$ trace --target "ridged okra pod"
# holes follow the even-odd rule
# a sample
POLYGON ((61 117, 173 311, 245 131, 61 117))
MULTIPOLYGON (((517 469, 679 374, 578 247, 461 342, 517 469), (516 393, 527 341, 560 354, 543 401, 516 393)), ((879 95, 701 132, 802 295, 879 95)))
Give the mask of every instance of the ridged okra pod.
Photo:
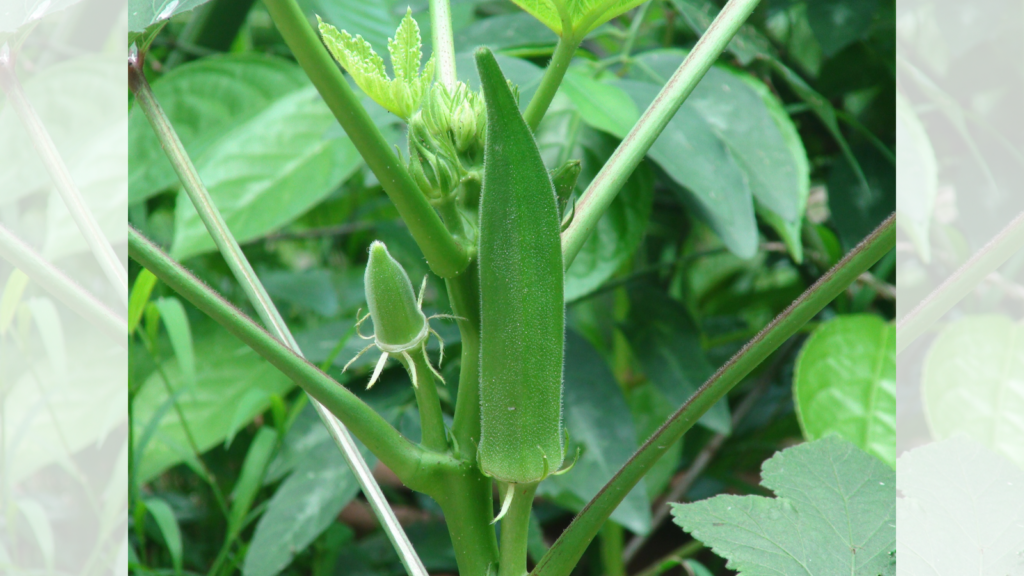
POLYGON ((475 53, 487 110, 482 196, 479 211, 479 257, 481 308, 481 438, 477 456, 482 471, 500 481, 516 484, 537 482, 560 468, 565 451, 562 418, 562 390, 564 327, 563 281, 559 218, 555 191, 529 127, 521 117, 514 97, 492 54, 484 48, 475 53))

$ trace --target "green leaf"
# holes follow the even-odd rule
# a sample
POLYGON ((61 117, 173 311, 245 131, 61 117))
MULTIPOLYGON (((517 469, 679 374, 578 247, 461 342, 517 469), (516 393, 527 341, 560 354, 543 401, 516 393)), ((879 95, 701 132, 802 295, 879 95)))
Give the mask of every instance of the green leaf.
POLYGON ((1024 549, 1024 471, 971 438, 957 437, 917 448, 901 455, 897 462, 897 518, 899 533, 897 548, 901 574, 1020 574, 1021 554, 1024 549))
MULTIPOLYGON (((16 500, 16 508, 24 518, 39 550, 42 554, 46 567, 53 572, 56 553, 55 539, 52 525, 44 507, 34 499, 21 497, 16 500)), ((18 525, 19 531, 25 529, 18 525)), ((179 550, 179 562, 180 560, 180 548, 179 550)))
POLYGON ((850 44, 866 35, 878 10, 878 0, 814 0, 807 3, 807 17, 811 28, 820 45, 825 57, 831 57, 850 44))
POLYGON ((581 72, 570 70, 565 76, 560 87, 570 99, 584 121, 590 126, 616 136, 623 138, 639 119, 640 114, 632 99, 620 87, 595 80, 581 72))
POLYGON ((6 279, 2 296, 0 296, 0 334, 4 334, 9 328, 21 303, 26 288, 29 282, 29 277, 20 270, 15 268, 6 279))
MULTIPOLYGON (((152 83, 152 89, 192 160, 196 163, 206 151, 223 139, 231 139, 232 132, 250 121, 259 124, 258 116, 281 98, 294 91, 310 86, 309 80, 297 65, 282 59, 253 54, 233 55, 202 58, 175 68, 152 83)), ((129 166, 129 203, 140 202, 164 190, 177 186, 178 179, 160 144, 142 111, 135 106, 129 114, 129 148, 131 155, 129 166)))
POLYGON ((154 304, 160 313, 160 317, 166 329, 176 358, 186 384, 190 386, 196 382, 196 364, 191 327, 183 305, 177 297, 166 297, 156 300, 154 304))
POLYGON ((388 39, 388 47, 395 76, 394 80, 389 78, 382 59, 368 42, 360 36, 353 37, 346 31, 339 31, 333 26, 325 22, 318 16, 319 29, 325 44, 333 56, 352 77, 358 86, 377 103, 404 120, 408 120, 419 107, 433 80, 435 63, 432 56, 420 72, 420 64, 422 56, 419 26, 413 18, 409 9, 400 24, 393 39, 388 39))
POLYGON ((581 39, 600 25, 642 4, 646 0, 575 0, 513 0, 517 5, 540 21, 560 36, 581 39))
MULTIPOLYGON (((751 191, 743 170, 732 153, 708 121, 697 109, 684 103, 647 153, 683 190, 673 188, 721 238, 732 252, 743 258, 751 257, 757 252, 758 234, 751 191)), ((658 94, 660 88, 657 84, 627 80, 617 82, 633 99, 638 109, 646 109, 658 94)))
MULTIPOLYGON (((701 347, 699 330, 684 306, 661 291, 646 285, 639 285, 629 289, 630 313, 623 330, 632 350, 646 373, 647 377, 668 400, 673 410, 686 402, 713 373, 714 369, 701 347)), ((702 416, 699 422, 704 427, 717 432, 728 434, 731 428, 730 416, 727 401, 723 399, 702 416)))
POLYGON ((1024 327, 1008 318, 999 316, 974 316, 967 317, 949 325, 940 332, 929 351, 923 367, 921 394, 930 430, 935 438, 941 440, 961 434, 968 435, 1019 465, 1024 467, 1024 421, 1019 416, 1024 413, 1024 395, 1019 384, 1024 378, 1024 327))
MULTIPOLYGON (((637 434, 625 397, 603 358, 586 340, 570 330, 566 335, 565 404, 565 416, 570 442, 567 452, 567 459, 574 458, 577 448, 581 448, 581 455, 573 468, 563 475, 550 477, 539 486, 538 495, 550 497, 577 512, 589 502, 635 451, 638 445, 637 434)), ((645 483, 633 488, 610 518, 635 533, 643 534, 650 530, 651 514, 645 483)))
MULTIPOLYGON (((295 219, 332 192, 359 167, 362 161, 350 139, 332 130, 336 120, 313 86, 286 95, 209 149, 195 162, 198 171, 233 235, 241 243, 257 238, 295 219)), ((215 249, 215 245, 192 203, 183 190, 176 205, 175 236, 171 254, 179 260, 215 249)))
MULTIPOLYGON (((256 527, 241 571, 244 576, 274 576, 291 563, 294 556, 309 546, 337 517, 341 511, 359 492, 359 486, 340 452, 323 427, 322 439, 310 450, 294 472, 276 489, 256 527)), ((372 468, 377 458, 361 446, 362 456, 372 468)))
POLYGON ((259 490, 263 484, 263 479, 276 447, 277 441, 277 433, 274 429, 264 425, 257 432, 246 454, 241 471, 231 493, 232 499, 228 522, 228 535, 236 535, 241 531, 249 511, 259 490))
POLYGON ((396 12, 397 2, 366 2, 362 0, 312 0, 306 5, 307 14, 311 18, 316 14, 340 29, 345 30, 354 35, 361 36, 372 46, 386 46, 389 39, 400 24, 402 13, 396 12))
POLYGON ((749 75, 736 73, 751 88, 760 95, 768 113, 774 122, 791 158, 796 178, 796 186, 794 190, 797 204, 795 218, 787 219, 760 201, 758 196, 755 203, 758 215, 778 233, 787 247, 790 254, 798 264, 803 262, 802 228, 810 190, 810 167, 806 151, 797 129, 789 115, 785 110, 782 102, 764 83, 749 75))
POLYGON ((495 50, 505 50, 513 48, 554 45, 557 39, 549 29, 528 14, 522 13, 493 15, 477 21, 465 28, 455 32, 454 44, 461 51, 470 51, 482 45, 495 50))
MULTIPOLYGON (((266 410, 270 403, 270 394, 283 394, 293 387, 292 382, 254 352, 222 329, 201 331, 195 341, 196 361, 196 382, 194 387, 187 387, 177 359, 164 362, 162 371, 168 375, 172 391, 184 388, 178 401, 201 452, 222 442, 229 432, 230 420, 224 415, 231 412, 248 391, 254 388, 267 392, 267 399, 248 413, 248 420, 266 410)), ((172 412, 162 419, 152 440, 141 457, 138 480, 144 483, 172 465, 182 462, 191 451, 176 413, 172 412)), ((138 435, 167 398, 167 391, 159 373, 155 373, 145 381, 134 400, 134 418, 138 435)))
POLYGON ((896 93, 897 168, 896 201, 900 216, 898 221, 925 262, 930 262, 931 256, 929 231, 937 193, 938 181, 938 167, 936 157, 926 130, 909 102, 901 93, 896 93))
POLYGON ((836 433, 894 468, 896 460, 896 379, 895 326, 877 316, 865 314, 838 317, 823 324, 808 338, 796 362, 793 386, 793 394, 799 420, 806 440, 814 440, 836 433))
MULTIPOLYGON (((727 47, 744 67, 759 58, 769 59, 775 56, 775 51, 770 40, 749 23, 745 23, 729 43, 727 47)), ((671 0, 671 4, 679 13, 687 24, 698 36, 703 35, 710 26, 714 18, 720 10, 719 6, 710 0, 671 0)))
POLYGON ((341 305, 331 272, 323 267, 296 272, 281 270, 273 270, 259 274, 260 279, 269 294, 276 300, 282 303, 286 303, 303 310, 309 310, 326 317, 337 316, 341 311, 341 305))
MULTIPOLYGON (((788 144, 790 138, 800 139, 785 113, 779 119, 770 109, 774 106, 779 111, 781 104, 761 81, 748 74, 723 67, 712 66, 682 106, 695 109, 708 124, 720 141, 731 153, 749 182, 751 193, 766 208, 788 221, 796 221, 801 215, 801 203, 806 201, 808 182, 806 153, 795 154, 788 144), (788 125, 781 128, 780 120, 788 125)), ((684 50, 672 49, 647 52, 636 57, 648 69, 647 78, 661 84, 674 73, 688 53, 684 50), (657 78, 651 78, 649 72, 654 72, 657 78)))
POLYGON ((813 575, 892 576, 896 568, 896 475, 894 470, 837 436, 830 437, 784 450, 765 462, 762 468, 762 485, 776 493, 776 497, 722 495, 691 504, 672 504, 672 512, 676 523, 728 561, 727 568, 737 571, 740 576, 800 576, 813 575))
POLYGON ((159 498, 153 497, 144 500, 146 508, 155 521, 160 531, 166 546, 171 556, 175 574, 181 574, 183 569, 183 550, 182 539, 178 521, 173 511, 165 501, 159 498))
POLYGON ((565 328, 560 229, 555 191, 531 131, 520 114, 515 100, 494 56, 484 47, 476 52, 477 65, 487 109, 487 123, 482 192, 480 196, 478 262, 480 273, 480 376, 481 432, 478 456, 480 470, 506 483, 535 483, 560 467, 565 453, 562 423, 562 387, 563 343, 565 328))
POLYGON ((148 269, 142 268, 133 285, 129 299, 128 314, 128 322, 129 334, 133 334, 141 319, 144 310, 148 302, 157 281, 157 279, 148 269))
POLYGON ((178 14, 192 10, 204 4, 210 0, 129 0, 128 11, 128 23, 129 31, 135 33, 142 32, 155 23, 165 21, 178 14))

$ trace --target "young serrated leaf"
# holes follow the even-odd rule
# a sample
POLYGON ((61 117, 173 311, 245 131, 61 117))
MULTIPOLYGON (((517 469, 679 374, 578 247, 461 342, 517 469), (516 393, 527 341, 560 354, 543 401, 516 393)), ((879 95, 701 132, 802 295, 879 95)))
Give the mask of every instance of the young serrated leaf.
POLYGON ((422 56, 420 31, 417 22, 412 18, 410 7, 401 22, 393 38, 388 40, 388 48, 396 80, 412 83, 418 81, 418 74, 422 56))
POLYGON ((409 9, 401 22, 394 38, 388 39, 388 48, 395 75, 394 80, 388 77, 383 60, 368 42, 359 35, 352 37, 347 31, 340 31, 317 16, 319 29, 327 48, 363 91, 383 107, 405 120, 409 119, 418 108, 433 79, 435 66, 432 56, 420 72, 422 45, 419 27, 409 9))
POLYGON ((896 518, 896 475, 894 470, 837 435, 784 450, 765 462, 762 468, 762 485, 774 491, 777 497, 722 495, 691 504, 672 504, 675 523, 728 560, 727 567, 738 572, 740 576, 829 576, 841 574, 853 576, 890 576, 895 574, 896 518))

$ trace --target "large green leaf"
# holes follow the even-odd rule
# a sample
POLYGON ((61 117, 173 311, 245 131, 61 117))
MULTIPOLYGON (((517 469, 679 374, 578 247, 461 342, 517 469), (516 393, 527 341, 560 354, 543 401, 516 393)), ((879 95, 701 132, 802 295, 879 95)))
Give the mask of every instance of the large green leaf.
MULTIPOLYGON (((698 215, 709 224, 735 254, 745 258, 752 257, 757 251, 758 233, 754 212, 753 198, 745 173, 735 157, 707 119, 695 107, 683 105, 678 111, 647 153, 675 182, 684 187, 686 193, 680 192, 684 201, 692 205, 698 215)), ((617 82, 633 99, 638 109, 646 109, 658 94, 660 86, 654 83, 630 80, 622 80, 617 82)))
MULTIPOLYGON (((801 199, 806 196, 807 179, 806 156, 801 158, 791 150, 788 140, 795 131, 788 119, 777 118, 770 109, 773 102, 779 107, 778 101, 764 96, 769 89, 753 76, 721 67, 711 67, 684 104, 683 108, 694 108, 708 124, 717 137, 731 152, 746 176, 752 193, 762 205, 787 221, 796 220, 800 215, 801 199), (783 121, 789 126, 779 126, 783 121)), ((647 73, 634 72, 633 76, 661 84, 673 74, 688 53, 684 50, 670 49, 647 52, 637 56, 647 73)))
POLYGON ((896 459, 896 377, 895 326, 875 315, 864 314, 838 317, 820 326, 806 342, 796 363, 793 386, 793 393, 798 416, 805 438, 815 440, 836 433, 894 467, 896 459))
MULTIPOLYGON (((589 502, 635 451, 638 445, 636 432, 627 402, 613 375, 602 357, 586 340, 571 330, 566 335, 565 395, 564 399, 566 426, 570 439, 568 458, 573 458, 578 447, 582 453, 572 470, 562 476, 551 476, 539 486, 538 495, 547 496, 577 511, 589 502)), ((627 496, 611 516, 612 519, 635 533, 645 534, 650 528, 651 516, 645 484, 641 481, 627 496)))
POLYGON ((896 201, 899 214, 898 222, 912 241, 924 261, 931 261, 929 230, 937 193, 938 179, 938 167, 936 157, 926 130, 909 102, 901 93, 896 93, 897 169, 896 201))
POLYGON ((960 434, 968 435, 1024 467, 1024 386, 1024 327, 1008 318, 999 316, 976 316, 962 319, 944 328, 934 342, 924 364, 921 394, 930 429, 936 439, 945 439, 960 434))
MULTIPOLYGON (((650 380, 666 398, 674 409, 685 403, 712 374, 714 369, 701 346, 699 330, 684 306, 661 291, 646 285, 638 285, 629 289, 630 313, 623 329, 633 351, 650 380)), ((729 433, 731 427, 728 403, 723 398, 698 420, 701 425, 716 432, 729 433)))
MULTIPOLYGON (((335 189, 363 162, 349 138, 330 129, 335 125, 334 116, 312 86, 283 97, 250 121, 232 131, 196 161, 197 169, 233 235, 240 243, 256 238, 289 222, 303 213, 335 189)), ((176 205, 175 234, 171 254, 179 260, 214 248, 214 242, 183 190, 176 205)))
MULTIPOLYGON (((251 121, 285 95, 310 85, 301 68, 286 60, 253 54, 219 56, 200 59, 176 68, 152 83, 152 89, 192 160, 197 161, 204 153, 239 127, 251 121)), ((145 116, 138 107, 133 107, 129 119, 129 200, 133 203, 142 201, 163 190, 176 186, 178 179, 145 116)))
MULTIPOLYGON (((254 352, 225 331, 215 329, 201 332, 195 341, 196 361, 196 383, 178 395, 178 404, 200 451, 204 451, 222 442, 228 434, 235 407, 250 390, 261 390, 267 395, 262 402, 251 404, 245 415, 246 422, 268 408, 271 394, 282 395, 293 386, 292 382, 254 352)), ((139 482, 144 483, 169 467, 191 457, 191 449, 176 411, 170 409, 160 422, 156 432, 142 456, 139 471, 139 482)), ((149 377, 140 389, 133 403, 133 418, 137 438, 168 397, 167 388, 159 371, 149 377)), ((165 361, 161 372, 167 376, 172 391, 184 386, 184 377, 176 359, 165 361)))
POLYGON ((581 40, 585 35, 600 25, 643 3, 645 0, 572 0, 512 0, 518 5, 543 23, 560 36, 571 35, 581 40))
POLYGON ((932 574, 946 576, 977 574, 996 576, 1022 574, 1021 553, 1024 549, 1024 471, 971 438, 958 437, 917 448, 900 456, 897 462, 897 521, 899 528, 897 543, 901 574, 932 574))
POLYGON ((616 136, 620 139, 624 137, 639 119, 640 114, 632 98, 619 87, 614 85, 595 80, 581 71, 573 70, 568 71, 559 90, 564 91, 587 124, 595 128, 616 136))
POLYGON ((691 504, 674 504, 672 512, 678 525, 728 560, 727 567, 738 572, 740 576, 831 576, 835 575, 868 576, 893 576, 896 571, 896 475, 894 470, 836 435, 781 451, 762 466, 762 485, 775 493, 777 497, 721 495, 691 504))
MULTIPOLYGON (((651 437, 672 414, 675 410, 673 404, 651 383, 629 389, 628 401, 637 430, 637 437, 641 442, 651 437)), ((665 452, 647 474, 644 479, 649 497, 654 500, 668 487, 682 460, 682 452, 683 438, 665 452)))

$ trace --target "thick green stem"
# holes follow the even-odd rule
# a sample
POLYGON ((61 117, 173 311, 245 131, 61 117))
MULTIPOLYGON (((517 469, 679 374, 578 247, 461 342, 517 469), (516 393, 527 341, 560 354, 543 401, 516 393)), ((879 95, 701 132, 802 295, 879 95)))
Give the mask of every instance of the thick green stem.
POLYGON ((524 119, 532 131, 536 131, 558 89, 565 75, 582 38, 576 38, 574 34, 568 33, 559 39, 554 52, 537 89, 523 114, 524 119))
POLYGON ((457 83, 453 34, 449 0, 430 0, 431 31, 433 52, 436 58, 437 74, 437 79, 440 83, 451 90, 457 83))
POLYGON ((527 572, 527 544, 528 530, 534 495, 539 483, 509 484, 507 490, 514 490, 512 501, 506 514, 501 521, 500 554, 498 576, 525 576, 527 572))
MULTIPOLYGON (((425 350, 421 349, 410 354, 416 371, 416 381, 415 392, 421 421, 422 443, 424 447, 439 452, 447 451, 447 443, 441 407, 436 388, 433 374, 429 365, 425 350)), ((412 379, 412 371, 407 369, 412 379)))
POLYGON ((569 227, 562 233, 563 263, 566 271, 624 184, 681 105, 725 48, 760 0, 729 0, 707 30, 635 125, 592 181, 575 206, 575 214, 569 227))
POLYGON ((66 276, 39 254, 0 224, 0 257, 6 260, 27 275, 30 279, 93 325, 97 329, 122 347, 128 348, 128 329, 126 321, 119 317, 91 294, 66 276))
POLYGON ((461 338, 461 363, 458 394, 453 423, 453 435, 458 445, 461 457, 475 462, 478 442, 480 438, 479 367, 480 340, 479 317, 479 282, 477 266, 475 262, 463 274, 447 281, 449 299, 460 330, 461 338))
POLYGON ((276 367, 342 420, 355 435, 410 488, 422 491, 424 483, 435 467, 449 459, 437 456, 417 446, 404 437, 374 410, 340 384, 276 339, 185 269, 133 228, 129 228, 129 253, 132 258, 148 269, 162 281, 276 367))
POLYGON ((898 354, 922 335, 953 307, 965 297, 985 278, 993 272, 1024 247, 1024 212, 1015 219, 923 301, 897 323, 896 350, 898 354))
POLYGON ((615 522, 607 521, 600 531, 600 551, 604 576, 626 576, 624 556, 623 558, 623 539, 624 541, 623 528, 615 522))
POLYGON ((90 209, 86 204, 78 187, 74 181, 49 132, 25 94, 15 72, 13 54, 5 43, 0 48, 0 91, 6 93, 11 107, 22 123, 64 204, 119 299, 126 306, 128 301, 128 285, 127 272, 90 209))
POLYGON ((382 134, 375 125, 313 29, 295 0, 265 0, 264 4, 292 52, 382 186, 397 209, 423 253, 432 271, 442 278, 454 277, 469 265, 469 257, 464 247, 453 238, 382 134))
POLYGON ((650 470, 663 454, 681 438, 707 411, 836 297, 895 246, 895 215, 893 215, 804 293, 721 368, 653 434, 584 508, 532 571, 533 576, 568 576, 606 520, 627 494, 650 470))
POLYGON ((441 505, 452 542, 460 574, 475 576, 489 574, 489 569, 498 563, 499 553, 494 527, 490 523, 494 516, 491 479, 482 475, 472 460, 463 460, 459 468, 442 477, 437 490, 429 494, 441 505))

